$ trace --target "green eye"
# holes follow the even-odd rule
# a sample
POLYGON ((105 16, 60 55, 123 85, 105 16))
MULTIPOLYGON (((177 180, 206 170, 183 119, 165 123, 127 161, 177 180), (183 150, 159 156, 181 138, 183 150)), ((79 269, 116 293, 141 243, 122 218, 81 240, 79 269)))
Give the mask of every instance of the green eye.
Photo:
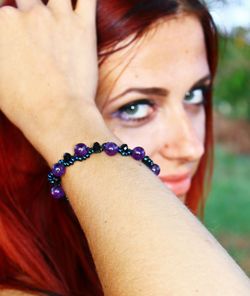
POLYGON ((129 104, 123 106, 119 108, 119 110, 113 114, 116 117, 124 121, 141 121, 146 119, 153 113, 154 105, 151 101, 146 99, 141 99, 143 100, 138 100, 129 104))
POLYGON ((195 105, 203 104, 205 99, 204 96, 204 90, 200 88, 201 89, 195 89, 190 91, 186 93, 184 100, 186 104, 195 105))

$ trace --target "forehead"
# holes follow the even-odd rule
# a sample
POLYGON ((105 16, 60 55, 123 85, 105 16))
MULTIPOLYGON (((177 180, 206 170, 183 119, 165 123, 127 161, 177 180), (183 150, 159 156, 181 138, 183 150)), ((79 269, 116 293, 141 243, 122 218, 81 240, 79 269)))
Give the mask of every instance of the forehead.
POLYGON ((111 55, 103 65, 100 70, 101 89, 105 92, 112 86, 112 95, 124 90, 128 87, 142 87, 146 86, 151 87, 165 87, 170 88, 175 86, 176 81, 184 87, 188 87, 188 84, 192 84, 209 73, 207 61, 203 30, 198 19, 196 17, 188 15, 183 15, 178 17, 162 21, 153 28, 136 44, 132 44, 126 48, 111 55))

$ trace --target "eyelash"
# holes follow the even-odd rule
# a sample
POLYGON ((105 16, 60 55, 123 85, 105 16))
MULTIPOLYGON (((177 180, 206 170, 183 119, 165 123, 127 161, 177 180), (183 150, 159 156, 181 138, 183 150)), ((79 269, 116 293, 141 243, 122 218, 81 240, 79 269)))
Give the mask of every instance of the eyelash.
MULTIPOLYGON (((153 101, 149 99, 141 99, 132 102, 121 107, 115 112, 114 111, 113 116, 118 118, 121 120, 128 122, 143 122, 151 118, 152 113, 156 110, 157 104, 153 101), (125 118, 123 118, 122 114, 129 110, 129 108, 136 110, 136 108, 141 105, 144 106, 148 106, 152 108, 152 112, 148 112, 151 114, 140 118, 129 118, 129 115, 125 116, 125 118)), ((184 101, 187 105, 198 106, 196 107, 201 106, 205 104, 206 102, 206 93, 209 87, 207 86, 201 86, 201 87, 193 89, 190 91, 186 93, 184 100, 186 99, 188 95, 190 95, 195 92, 200 90, 202 93, 202 101, 197 103, 192 103, 185 101, 184 101)))

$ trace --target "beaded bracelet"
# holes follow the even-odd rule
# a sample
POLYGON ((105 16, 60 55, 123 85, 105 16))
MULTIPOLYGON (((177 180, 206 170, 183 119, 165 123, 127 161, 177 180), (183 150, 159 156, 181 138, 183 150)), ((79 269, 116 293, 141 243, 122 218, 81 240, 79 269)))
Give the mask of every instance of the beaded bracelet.
POLYGON ((123 156, 132 156, 135 160, 140 161, 146 165, 155 175, 159 175, 160 171, 160 167, 152 161, 149 157, 145 155, 145 150, 141 147, 135 147, 133 150, 129 149, 127 144, 122 144, 120 147, 116 144, 112 142, 103 143, 102 145, 97 142, 94 142, 93 147, 89 147, 82 143, 77 144, 74 148, 74 155, 69 154, 71 153, 66 153, 63 155, 63 159, 58 161, 53 167, 51 171, 48 175, 48 180, 51 185, 51 194, 53 198, 58 199, 66 198, 67 199, 64 191, 61 185, 61 177, 66 173, 66 167, 73 165, 77 161, 81 161, 85 160, 91 156, 91 154, 105 152, 108 156, 113 156, 119 153, 123 156))

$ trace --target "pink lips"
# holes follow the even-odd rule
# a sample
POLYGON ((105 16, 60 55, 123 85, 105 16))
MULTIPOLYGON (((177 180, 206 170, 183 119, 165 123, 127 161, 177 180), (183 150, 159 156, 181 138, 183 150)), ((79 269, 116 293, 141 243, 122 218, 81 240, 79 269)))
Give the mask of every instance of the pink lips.
POLYGON ((190 188, 191 184, 191 179, 190 174, 181 174, 183 175, 179 175, 163 176, 159 178, 167 185, 170 190, 174 192, 177 196, 186 194, 190 188))

